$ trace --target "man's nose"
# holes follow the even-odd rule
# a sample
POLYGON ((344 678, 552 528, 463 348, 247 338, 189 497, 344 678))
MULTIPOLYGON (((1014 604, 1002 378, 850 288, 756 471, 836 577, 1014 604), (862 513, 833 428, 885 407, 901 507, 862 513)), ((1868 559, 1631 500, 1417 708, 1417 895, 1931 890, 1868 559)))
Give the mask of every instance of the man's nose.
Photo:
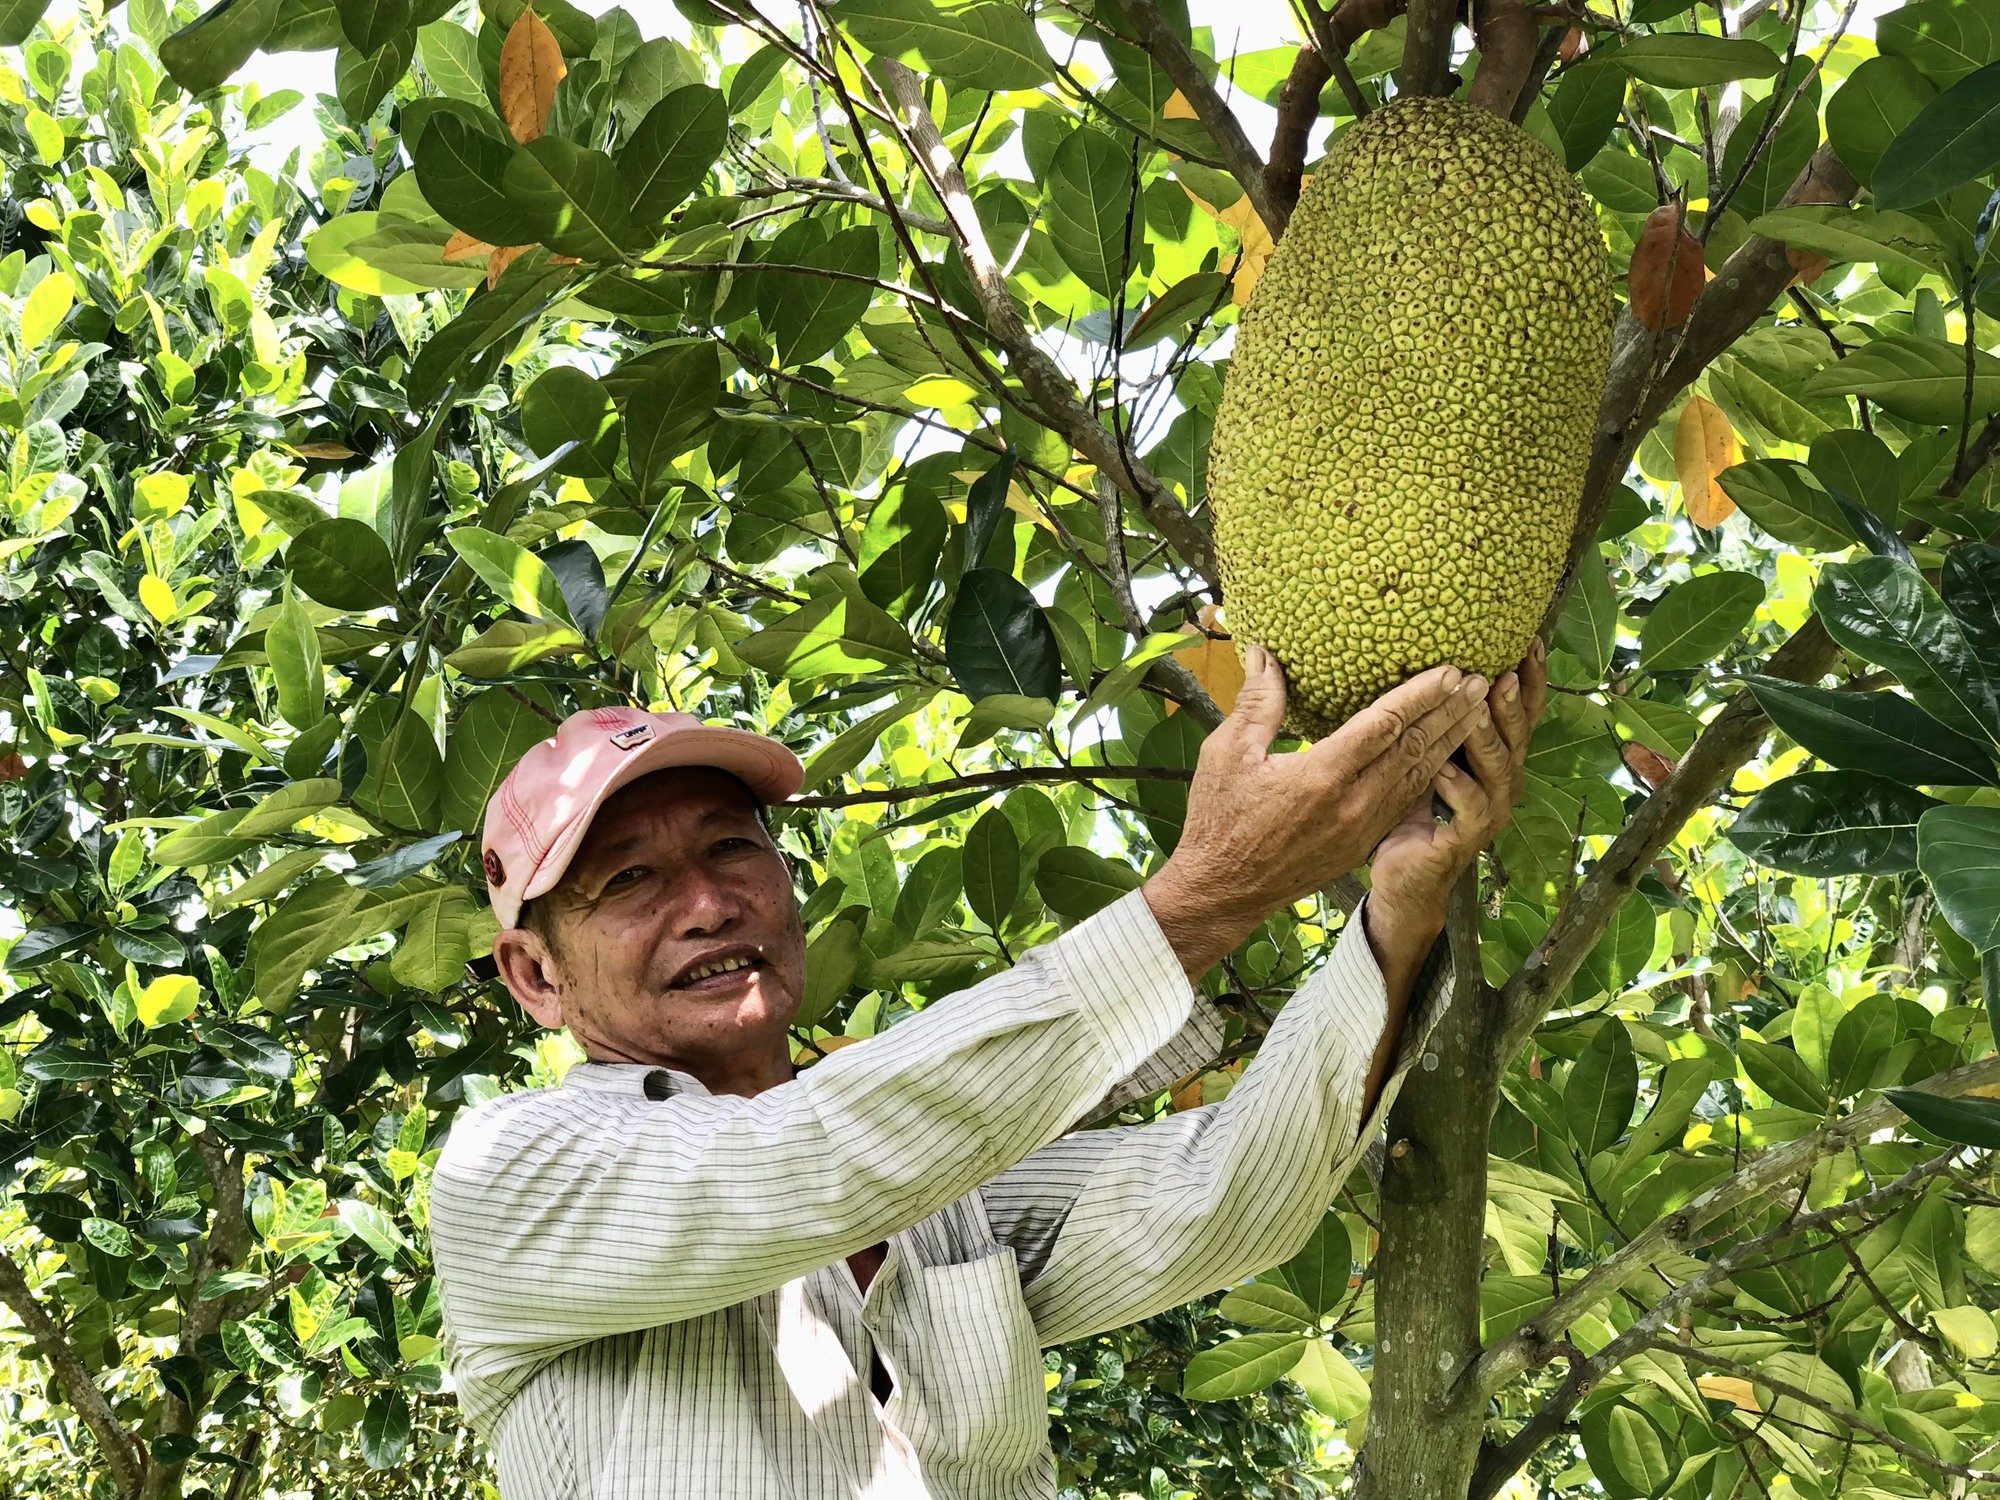
POLYGON ((675 894, 677 924, 685 936, 703 936, 717 932, 740 913, 741 901, 732 886, 705 870, 698 868, 685 873, 675 894))

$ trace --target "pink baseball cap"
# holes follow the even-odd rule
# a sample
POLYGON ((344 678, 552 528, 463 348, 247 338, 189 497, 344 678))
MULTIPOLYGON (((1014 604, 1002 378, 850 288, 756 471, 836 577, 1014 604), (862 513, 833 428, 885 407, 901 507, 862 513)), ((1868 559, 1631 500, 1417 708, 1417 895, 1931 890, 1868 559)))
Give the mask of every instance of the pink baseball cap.
POLYGON ((693 715, 614 706, 577 712, 562 722, 555 735, 531 747, 513 767, 487 805, 483 828, 483 863, 492 906, 503 927, 517 926, 521 905, 555 887, 580 846, 599 807, 620 788, 652 771, 675 767, 714 767, 735 775, 765 804, 783 801, 798 792, 805 775, 798 757, 780 742, 751 732, 706 724, 693 715))

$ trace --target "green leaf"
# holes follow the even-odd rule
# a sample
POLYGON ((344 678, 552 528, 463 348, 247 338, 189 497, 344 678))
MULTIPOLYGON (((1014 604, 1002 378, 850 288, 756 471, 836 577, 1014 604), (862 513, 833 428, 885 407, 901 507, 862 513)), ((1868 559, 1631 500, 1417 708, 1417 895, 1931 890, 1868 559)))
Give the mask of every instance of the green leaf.
POLYGON ((1011 576, 996 569, 974 568, 963 574, 945 628, 945 649, 948 667, 964 692, 976 701, 993 693, 1056 699, 1061 691, 1061 663, 1054 633, 1031 592, 1011 576))
POLYGON ((1600 549, 1592 548, 1580 559, 1575 583, 1558 620, 1553 638, 1554 644, 1579 658, 1590 681, 1601 681, 1609 671, 1618 617, 1618 599, 1600 549))
POLYGON ((430 993, 437 993, 464 977, 464 963, 471 957, 473 925, 479 916, 470 895, 458 887, 446 887, 427 894, 412 914, 391 958, 391 973, 397 982, 430 993))
POLYGON ((861 590, 872 602, 899 617, 905 617, 924 600, 936 582, 939 563, 949 534, 949 521, 938 499, 907 482, 877 501, 871 509, 858 546, 857 563, 861 590))
POLYGON ((1035 884, 1048 908, 1073 921, 1088 917, 1143 884, 1143 876, 1128 864, 1103 857, 1084 847, 1064 845, 1046 850, 1036 868, 1035 884))
POLYGON ((1914 1089, 1893 1088, 1884 1091, 1886 1097, 1917 1125, 1946 1140, 1959 1142, 1983 1150, 2000 1149, 2000 1101, 1982 1098, 1948 1098, 1914 1089))
POLYGON ((1748 517, 1773 538, 1811 552, 1839 550, 1851 544, 1845 520, 1835 500, 1813 482, 1806 467, 1793 460, 1757 459, 1736 464, 1719 474, 1720 486, 1748 517))
POLYGON ((1308 1340, 1297 1362, 1288 1373, 1299 1385, 1315 1409, 1323 1416, 1337 1422, 1348 1422, 1368 1408, 1372 1394, 1370 1386, 1344 1354, 1322 1339, 1308 1340))
POLYGON ((487 117, 463 108, 442 108, 431 115, 413 150, 416 177, 426 202, 453 227, 493 245, 518 245, 534 238, 528 217, 516 206, 503 185, 519 148, 498 134, 498 122, 485 129, 487 117))
POLYGON ((279 0, 225 0, 160 42, 158 48, 159 59, 173 80, 192 95, 202 95, 220 86, 250 58, 276 23, 279 0))
POLYGON ((1647 670, 1655 672, 1685 671, 1705 666, 1717 658, 1751 622, 1766 593, 1763 581, 1752 574, 1718 571, 1697 575, 1670 588, 1645 618, 1641 631, 1641 661, 1647 670))
POLYGON ((1914 121, 1936 94, 1936 86, 1917 68, 1902 57, 1883 55, 1862 60, 1828 102, 1825 109, 1826 135, 1845 166, 1864 184, 1870 183, 1882 156, 1892 141, 1914 121))
POLYGON ((148 1029, 176 1023, 193 1015, 198 1005, 201 987, 193 977, 183 974, 167 974, 154 979, 135 997, 135 1009, 141 1024, 148 1029))
POLYGON ((1937 801, 1894 782, 1852 770, 1798 774, 1775 783, 1756 794, 1725 835, 1754 861, 1790 873, 1818 877, 1863 873, 1889 874, 1917 867, 1917 821, 1937 801))
POLYGON ((719 157, 728 139, 729 111, 720 93, 704 85, 694 84, 674 90, 654 105, 619 147, 615 159, 633 223, 648 227, 656 226, 700 184, 719 157))
POLYGON ((455 670, 475 677, 500 678, 512 676, 522 667, 551 655, 580 651, 588 644, 580 632, 566 624, 501 620, 445 658, 446 664, 455 670))
POLYGON ((411 0, 339 0, 337 10, 344 37, 351 46, 362 53, 373 52, 411 24, 411 0))
POLYGON ((342 795, 341 783, 332 777, 315 777, 294 782, 264 796, 247 812, 227 815, 235 819, 229 833, 234 839, 251 840, 271 838, 286 833, 296 824, 338 803, 342 795))
POLYGON ((1828 1091, 1803 1059, 1793 1049, 1745 1037, 1739 1041, 1737 1051, 1743 1070, 1750 1080, 1779 1103, 1813 1113, 1824 1113, 1830 1104, 1828 1091))
POLYGON ((1750 39, 1677 32, 1635 37, 1625 41, 1612 55, 1611 60, 1634 78, 1662 89, 1698 88, 1744 79, 1771 77, 1779 72, 1780 59, 1767 45, 1750 39))
POLYGON ((1012 823, 1000 808, 995 808, 982 815, 967 834, 962 852, 963 883, 969 906, 996 933, 1022 892, 1022 875, 1019 840, 1012 823))
POLYGON ((714 425, 714 412, 722 385, 720 359, 715 345, 704 341, 675 343, 649 352, 643 358, 626 361, 620 370, 629 378, 622 395, 631 472, 646 499, 662 494, 673 461, 701 440, 714 425))
MULTIPOLYGON (((618 169, 609 156, 555 136, 542 136, 513 152, 500 182, 507 200, 531 238, 555 251, 589 261, 621 260, 634 234, 618 169)), ((429 129, 419 146, 429 143, 429 129)))
POLYGON ((1547 105, 1550 121, 1562 145, 1562 153, 1567 169, 1576 173, 1603 148, 1619 118, 1628 85, 1626 74, 1612 61, 1589 62, 1566 70, 1547 105))
POLYGON ((1756 217, 1750 224, 1750 232, 1783 242, 1789 247, 1818 252, 1837 262, 1890 265, 1924 272, 1947 273, 1947 254, 1933 232, 1919 220, 1904 214, 1830 204, 1785 207, 1756 217))
POLYGON ((523 613, 542 620, 574 624, 557 579, 542 560, 509 539, 473 526, 462 526, 446 534, 453 549, 502 600, 523 613))
POLYGON ((1254 1329, 1291 1333, 1311 1332, 1316 1321, 1311 1309, 1299 1297, 1278 1281, 1257 1281, 1235 1288, 1222 1298, 1217 1310, 1226 1318, 1254 1329))
POLYGON ((1060 259, 1085 285, 1109 298, 1124 283, 1146 232, 1134 200, 1139 188, 1131 148, 1090 125, 1075 128, 1056 148, 1049 169, 1045 215, 1048 234, 1060 259))
POLYGON ((1961 79, 1935 98, 1890 144, 1874 170, 1872 188, 1876 202, 1885 209, 1913 207, 1940 197, 1955 187, 1987 173, 2000 159, 2000 62, 1994 62, 1961 79))
POLYGON ((1919 0, 1882 16, 1876 26, 1876 43, 1881 52, 1905 59, 1941 87, 1948 87, 1985 64, 2000 58, 2000 17, 1983 5, 1954 3, 1950 0, 1919 0))
POLYGON ((371 526, 351 518, 329 518, 316 522, 294 538, 285 553, 286 566, 299 590, 317 602, 343 611, 364 611, 396 604, 395 570, 386 544, 371 526))
POLYGON ((1893 672, 1919 706, 1960 733, 1990 741, 2000 732, 2000 704, 1959 624, 1919 572, 1907 563, 1889 557, 1870 557, 1827 565, 1814 590, 1814 607, 1829 634, 1846 649, 1893 672))
MULTIPOLYGON (((448 738, 440 810, 442 826, 472 832, 482 827, 486 804, 515 762, 535 744, 552 735, 557 727, 545 713, 536 711, 536 704, 544 699, 547 691, 538 685, 524 684, 517 688, 493 688, 479 693, 463 706, 448 738)), ((547 630, 562 627, 514 627, 547 630)))
POLYGON ((866 282, 839 278, 858 276, 874 279, 879 273, 881 238, 871 225, 843 230, 803 255, 798 263, 841 274, 837 277, 761 274, 757 303, 775 344, 780 364, 792 366, 808 363, 835 348, 862 319, 876 291, 866 282))
POLYGON ((417 713, 403 713, 383 740, 367 745, 368 768, 355 792, 355 800, 363 809, 402 829, 429 831, 433 826, 442 790, 443 764, 429 725, 417 713))
POLYGON ((1924 813, 1918 828, 1916 864, 1932 884, 1933 892, 1949 925, 1981 953, 2000 947, 2000 808, 1951 806, 1935 807, 1924 813))
MULTIPOLYGON (((1801 389, 1803 396, 1850 395, 1866 397, 1894 415, 1927 424, 1954 427, 1962 421, 1967 385, 1967 366, 1964 349, 1940 339, 1911 335, 1877 336, 1809 377, 1801 389)), ((2000 409, 2000 358, 1975 350, 1972 413, 1975 421, 2000 409)))
POLYGON ((30 293, 20 313, 20 330, 22 346, 27 349, 38 349, 55 333, 67 317, 75 301, 74 281, 66 274, 57 270, 42 278, 30 293))
POLYGON ((281 0, 275 25, 260 49, 267 52, 332 50, 345 40, 337 0, 281 0))
POLYGON ((303 604, 287 590, 277 616, 265 632, 265 651, 276 681, 278 709, 285 721, 300 730, 308 730, 324 716, 326 690, 317 633, 303 604))
POLYGON ((367 1464, 376 1470, 390 1470, 400 1465, 408 1449, 411 1431, 411 1416, 407 1400, 401 1391, 393 1388, 379 1391, 370 1398, 363 1417, 361 1432, 361 1452, 367 1464))
POLYGON ((958 976, 976 967, 991 957, 989 949, 968 935, 954 933, 949 929, 941 929, 933 936, 919 939, 885 956, 867 962, 864 967, 863 981, 872 988, 889 988, 905 983, 924 983, 958 976))
POLYGON ((1890 996, 1880 994, 1863 998, 1837 1022, 1829 1045, 1826 1072, 1832 1098, 1847 1098, 1865 1088, 1882 1056, 1901 1038, 1903 1028, 1897 1002, 1890 996))
POLYGON ((1073 730, 1098 713, 1117 704, 1134 690, 1156 662, 1171 654, 1203 644, 1205 638, 1197 633, 1174 631, 1149 634, 1131 654, 1106 673, 1089 695, 1071 714, 1068 723, 1073 730))
POLYGON ((1303 1335, 1283 1333, 1252 1333, 1233 1338, 1197 1354, 1189 1363, 1183 1377, 1181 1395, 1187 1401, 1226 1400, 1248 1395, 1266 1387, 1296 1366, 1309 1343, 1318 1342, 1303 1335))
POLYGON ((837 23, 856 41, 873 53, 920 63, 925 70, 947 80, 985 90, 1030 89, 1050 82, 1056 69, 1027 12, 1005 0, 840 0, 832 12, 837 23))
POLYGON ((27 40, 50 6, 50 0, 6 0, 0 7, 0 46, 19 46, 27 40))
POLYGON ((441 20, 420 27, 416 34, 416 58, 433 85, 446 96, 484 107, 488 104, 478 53, 478 45, 472 34, 456 22, 441 20))
POLYGON ((894 619, 867 602, 833 592, 800 607, 767 628, 733 644, 731 650, 741 662, 773 676, 801 679, 835 673, 865 672, 882 666, 910 661, 915 653, 908 635, 894 619))
POLYGON ((794 1025, 807 1028, 823 1024, 833 1015, 838 1002, 848 993, 860 965, 862 930, 859 923, 838 919, 828 925, 808 946, 806 958, 806 984, 794 1025))
POLYGON ((1948 728, 1906 698, 1889 691, 1862 692, 1819 689, 1763 676, 1748 679, 1760 705, 1778 728, 1818 758, 1841 769, 1865 772, 1913 785, 1993 785, 1995 765, 1989 748, 1948 728))
POLYGON ((1220 271, 1195 272, 1181 279, 1151 301, 1127 333, 1124 346, 1128 354, 1179 334, 1197 319, 1210 315, 1228 303, 1230 279, 1220 271))
POLYGON ((187 868, 221 863, 256 846, 260 839, 234 836, 233 829, 244 816, 243 811, 232 810, 212 814, 160 838, 152 853, 152 863, 162 868, 187 868))
POLYGON ((1603 1017, 1592 1040, 1572 1066, 1562 1092, 1564 1120, 1571 1142, 1586 1159, 1611 1146, 1624 1134, 1637 1100, 1639 1072, 1637 1059, 1626 1024, 1615 1016, 1603 1017))
POLYGON ((335 57, 335 93, 342 110, 355 122, 368 121, 408 70, 414 47, 414 32, 405 31, 395 35, 374 50, 365 53, 348 46, 338 47, 335 57))
POLYGON ((553 365, 535 380, 521 397, 522 433, 536 453, 546 459, 567 442, 576 446, 555 465, 554 472, 603 479, 611 474, 621 442, 619 422, 610 393, 589 373, 572 365, 553 365))
POLYGON ((1280 1267, 1277 1274, 1300 1299, 1315 1321, 1333 1311, 1337 1303, 1347 1294, 1354 1252, 1345 1226, 1335 1212, 1324 1213, 1304 1246, 1280 1267))

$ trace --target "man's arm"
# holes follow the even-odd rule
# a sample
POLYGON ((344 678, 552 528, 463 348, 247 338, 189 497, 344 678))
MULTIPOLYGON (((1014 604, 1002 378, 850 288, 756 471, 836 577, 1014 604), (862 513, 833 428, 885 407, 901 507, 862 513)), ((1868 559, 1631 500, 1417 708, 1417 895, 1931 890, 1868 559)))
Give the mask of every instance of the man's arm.
POLYGON ((1392 1022, 1385 976, 1366 931, 1371 897, 1353 917, 1329 961, 1287 1002, 1242 1079, 1221 1103, 1175 1114, 1145 1125, 1075 1133, 1047 1146, 981 1189, 995 1236, 1016 1250, 1032 1315, 1043 1343, 1060 1342, 1149 1316, 1289 1258, 1307 1238, 1392 1106, 1401 1083, 1445 1009, 1452 977, 1442 948, 1392 956, 1405 985, 1400 1013, 1392 1022))
POLYGON ((1431 672, 1389 695, 1364 730, 1288 757, 1263 754, 1284 714, 1282 680, 1268 657, 1258 654, 1235 713, 1205 743, 1181 850, 1239 874, 1206 890, 1165 882, 1177 929, 1166 942, 1149 905, 1159 886, 1123 899, 1023 962, 752 1098, 681 1094, 659 1101, 560 1092, 500 1103, 455 1128, 432 1179, 430 1224, 446 1310, 464 1350, 484 1347, 501 1365, 608 1334, 689 1318, 767 1291, 921 1220, 1044 1146, 1171 1037, 1188 1017, 1192 994, 1185 975, 1202 972, 1274 908, 1351 870, 1414 795, 1469 732, 1470 708, 1453 673, 1431 672))

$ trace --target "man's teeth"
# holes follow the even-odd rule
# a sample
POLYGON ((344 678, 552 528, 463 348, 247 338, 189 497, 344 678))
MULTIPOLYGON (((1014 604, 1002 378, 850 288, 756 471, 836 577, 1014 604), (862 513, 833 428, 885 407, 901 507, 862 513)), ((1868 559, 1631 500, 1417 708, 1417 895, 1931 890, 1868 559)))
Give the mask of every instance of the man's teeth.
POLYGON ((752 960, 744 957, 734 957, 701 966, 690 972, 683 983, 693 983, 715 975, 730 972, 751 966, 752 960))

